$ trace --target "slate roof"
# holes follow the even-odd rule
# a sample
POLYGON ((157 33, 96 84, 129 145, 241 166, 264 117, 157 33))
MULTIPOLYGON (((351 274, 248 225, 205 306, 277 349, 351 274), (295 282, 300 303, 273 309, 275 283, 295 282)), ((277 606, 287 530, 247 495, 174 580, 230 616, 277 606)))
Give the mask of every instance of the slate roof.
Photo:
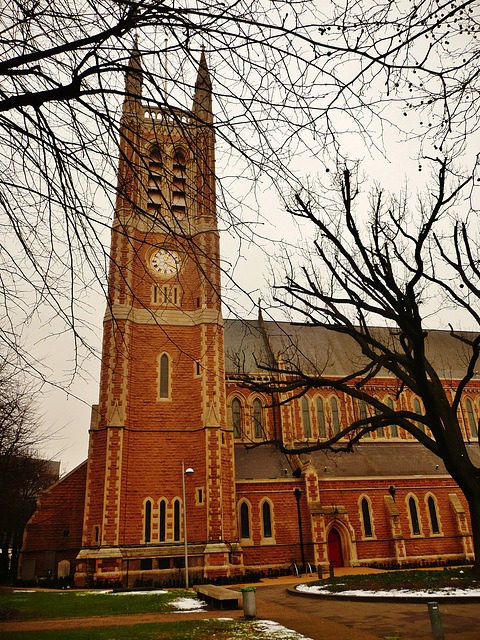
MULTIPOLYGON (((294 363, 307 373, 322 371, 325 376, 340 377, 355 370, 364 360, 358 346, 349 336, 311 325, 282 322, 265 321, 263 324, 269 344, 275 358, 294 363)), ((226 319, 225 324, 225 347, 227 375, 241 372, 262 373, 261 365, 268 364, 269 352, 259 320, 248 320, 226 319)), ((468 347, 458 340, 452 337, 448 331, 432 330, 428 332, 427 345, 427 356, 443 379, 448 380, 455 380, 463 377, 467 363, 468 347)), ((380 334, 383 340, 395 340, 395 337, 388 328, 372 328, 371 331, 380 334)), ((473 337, 476 333, 462 332, 462 335, 473 337)), ((392 375, 385 372, 386 377, 392 375)))
POLYGON ((265 445, 255 448, 247 448, 243 445, 235 445, 235 474, 237 479, 269 479, 292 478, 292 471, 285 455, 280 452, 274 445, 265 445))

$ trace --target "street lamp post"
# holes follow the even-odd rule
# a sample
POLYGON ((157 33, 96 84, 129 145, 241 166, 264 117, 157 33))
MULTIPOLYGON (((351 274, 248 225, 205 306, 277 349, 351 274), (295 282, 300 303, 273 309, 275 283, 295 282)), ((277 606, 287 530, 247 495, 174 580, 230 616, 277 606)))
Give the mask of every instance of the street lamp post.
POLYGON ((301 517, 300 502, 301 492, 299 488, 296 488, 293 492, 297 502, 298 526, 299 524, 299 535, 301 551, 302 565, 302 572, 305 572, 306 568, 303 539, 302 524, 301 517))
POLYGON ((186 501, 185 480, 185 474, 191 475, 194 471, 190 466, 186 470, 184 460, 182 460, 182 477, 183 499, 183 509, 184 531, 184 548, 185 570, 185 588, 188 589, 189 587, 188 562, 188 550, 187 527, 186 501))

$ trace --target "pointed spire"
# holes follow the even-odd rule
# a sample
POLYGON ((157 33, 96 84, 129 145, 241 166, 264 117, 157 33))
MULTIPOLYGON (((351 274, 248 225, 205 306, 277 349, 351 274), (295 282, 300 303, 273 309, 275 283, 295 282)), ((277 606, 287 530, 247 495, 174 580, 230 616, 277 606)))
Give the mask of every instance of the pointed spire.
POLYGON ((193 108, 194 115, 200 120, 202 120, 208 123, 213 123, 212 100, 212 84, 209 72, 204 49, 202 47, 202 52, 198 70, 197 78, 195 86, 195 90, 193 108))
POLYGON ((128 67, 125 79, 125 89, 126 95, 124 109, 131 111, 135 110, 133 107, 136 102, 141 102, 142 92, 143 78, 140 52, 138 46, 138 38, 136 37, 131 53, 128 67))

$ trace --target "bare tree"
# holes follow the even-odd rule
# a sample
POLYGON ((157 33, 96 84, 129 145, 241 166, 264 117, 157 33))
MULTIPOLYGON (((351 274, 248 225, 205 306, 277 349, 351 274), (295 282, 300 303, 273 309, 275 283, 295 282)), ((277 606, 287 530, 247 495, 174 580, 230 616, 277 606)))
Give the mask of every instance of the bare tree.
MULTIPOLYGON (((431 197, 420 200, 415 214, 409 213, 406 198, 390 198, 378 187, 371 196, 369 221, 354 207, 361 196, 355 172, 345 168, 335 184, 339 197, 337 210, 303 194, 297 194, 290 213, 310 223, 315 239, 309 255, 296 268, 291 259, 286 265, 284 282, 277 287, 276 302, 311 325, 342 335, 351 347, 352 358, 342 363, 343 376, 328 373, 328 352, 316 361, 298 345, 285 341, 285 351, 275 354, 275 363, 263 363, 263 369, 271 373, 271 380, 261 383, 247 375, 242 376, 246 385, 270 394, 276 394, 279 402, 289 402, 311 390, 329 388, 351 398, 357 406, 369 407, 369 411, 358 411, 357 418, 315 443, 276 443, 284 452, 298 454, 321 450, 351 452, 360 440, 373 432, 395 424, 444 461, 446 468, 463 492, 469 504, 475 552, 475 571, 480 573, 480 468, 469 456, 459 416, 465 392, 477 373, 480 350, 480 272, 478 264, 478 237, 471 237, 468 224, 454 219, 455 205, 473 180, 455 176, 446 161, 435 161, 439 171, 431 197), (386 378, 392 379, 399 398, 404 390, 421 399, 423 406, 417 413, 379 398, 375 382, 386 378), (430 346, 429 330, 438 325, 445 327, 457 347, 454 381, 448 380, 453 362, 443 362, 438 347, 430 346), (442 314, 448 307, 455 310, 455 328, 442 314), (475 332, 461 332, 466 322, 474 325, 475 332)), ((472 425, 472 435, 478 439, 478 426, 472 425)))
POLYGON ((415 3, 367 2, 294 3, 281 0, 227 2, 216 5, 200 0, 119 2, 115 0, 62 0, 46 5, 36 0, 15 0, 3 10, 0 37, 0 140, 3 148, 0 163, 0 223, 4 240, 0 254, 0 289, 5 322, 0 338, 21 352, 25 363, 45 378, 46 373, 14 340, 18 325, 31 317, 40 305, 62 320, 58 330, 70 330, 73 341, 73 370, 92 347, 88 332, 89 313, 83 301, 92 284, 104 291, 108 248, 108 229, 116 193, 115 171, 119 134, 119 108, 125 96, 124 77, 136 33, 144 66, 144 104, 173 110, 191 100, 193 71, 203 43, 210 55, 216 98, 217 134, 223 154, 233 154, 238 171, 247 177, 237 192, 226 179, 220 195, 223 227, 251 239, 252 227, 241 223, 237 210, 247 185, 267 175, 283 190, 284 178, 296 189, 300 178, 289 165, 292 152, 314 154, 320 162, 330 162, 329 152, 343 153, 345 132, 356 132, 378 145, 383 127, 393 125, 399 133, 419 136, 425 144, 446 147, 464 144, 468 134, 478 129, 478 106, 472 97, 478 89, 478 0, 447 2, 428 0, 415 3))
POLYGON ((0 494, 0 581, 11 579, 16 576, 18 557, 22 542, 24 528, 28 520, 35 511, 37 498, 40 492, 51 484, 58 476, 56 465, 39 457, 38 450, 43 438, 34 409, 32 392, 20 382, 10 366, 4 361, 0 367, 0 484, 2 488, 0 494))

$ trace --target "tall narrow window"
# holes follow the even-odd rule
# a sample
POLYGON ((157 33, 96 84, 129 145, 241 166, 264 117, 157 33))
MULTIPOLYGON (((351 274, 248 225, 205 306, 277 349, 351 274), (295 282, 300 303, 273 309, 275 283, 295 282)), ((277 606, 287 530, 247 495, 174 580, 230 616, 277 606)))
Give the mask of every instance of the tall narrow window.
MULTIPOLYGON (((366 404, 364 400, 360 399, 358 402, 359 412, 359 416, 360 420, 367 420, 368 418, 368 414, 366 404)), ((370 433, 366 433, 364 437, 370 437, 370 433)), ((367 425, 362 425, 362 427, 366 426, 367 425)))
POLYGON ((437 534, 440 532, 435 501, 433 497, 429 495, 427 502, 430 516, 431 528, 433 534, 437 534))
POLYGON ((240 509, 240 518, 241 534, 241 538, 246 538, 246 539, 250 538, 250 527, 249 508, 247 502, 242 502, 240 509))
POLYGON ((254 433, 254 438, 261 438, 263 429, 262 428, 262 407, 261 403, 259 399, 255 399, 253 403, 253 411, 254 433))
POLYGON ((370 506, 368 500, 364 497, 361 502, 362 517, 363 521, 365 537, 372 537, 372 530, 370 510, 370 506))
POLYGON ((474 412, 472 402, 467 398, 465 402, 467 413, 469 425, 471 432, 473 438, 478 437, 478 432, 474 412))
POLYGON ((236 397, 232 402, 232 416, 234 436, 236 438, 241 438, 242 434, 242 420, 241 403, 236 397))
POLYGON ((332 416, 332 422, 334 434, 338 434, 340 431, 340 421, 338 405, 337 399, 333 396, 330 401, 330 404, 332 416))
POLYGON ((180 502, 177 498, 173 503, 174 509, 174 541, 179 541, 180 539, 180 502))
MULTIPOLYGON (((422 411, 421 406, 419 401, 416 397, 414 400, 414 410, 416 414, 421 415, 422 415, 422 411)), ((421 431, 425 432, 425 426, 422 422, 418 421, 417 420, 416 425, 421 431)))
POLYGON ((166 504, 165 500, 161 500, 159 508, 159 538, 160 542, 165 542, 166 536, 166 504))
POLYGON ((162 159, 160 151, 155 150, 150 154, 149 165, 148 190, 148 203, 147 207, 148 213, 155 215, 159 215, 161 211, 163 202, 162 183, 162 178, 163 170, 162 159))
POLYGON ((175 215, 184 215, 186 208, 186 196, 185 192, 186 188, 186 162, 184 153, 178 149, 175 154, 173 164, 172 189, 172 213, 175 215))
POLYGON ((145 504, 144 511, 145 518, 144 521, 144 539, 145 543, 149 543, 151 540, 151 512, 152 508, 151 501, 147 500, 145 504))
MULTIPOLYGON (((381 426, 376 429, 377 438, 384 438, 385 436, 384 428, 385 427, 381 426)), ((380 409, 376 408, 375 409, 375 415, 378 416, 382 414, 382 412, 380 409)))
MULTIPOLYGON (((392 437, 398 437, 398 428, 396 424, 391 424, 390 427, 390 432, 392 437)), ((393 411, 394 411, 394 404, 392 398, 388 397, 386 401, 387 407, 393 411)))
POLYGON ((272 529, 271 508, 270 504, 266 499, 263 503, 262 508, 263 532, 263 538, 272 538, 272 529))
POLYGON ((326 438, 326 431, 325 414, 323 401, 321 397, 317 397, 316 403, 317 419, 318 426, 319 438, 326 438))
POLYGON ((303 434, 305 438, 311 438, 311 427, 310 418, 309 403, 307 399, 303 396, 301 406, 302 404, 302 416, 303 430, 303 434))
POLYGON ((169 398, 169 378, 170 374, 169 369, 169 359, 167 355, 163 354, 160 359, 160 398, 169 398))
POLYGON ((412 531, 413 535, 420 535, 420 529, 418 515, 416 502, 414 498, 410 497, 408 502, 410 511, 412 531))

